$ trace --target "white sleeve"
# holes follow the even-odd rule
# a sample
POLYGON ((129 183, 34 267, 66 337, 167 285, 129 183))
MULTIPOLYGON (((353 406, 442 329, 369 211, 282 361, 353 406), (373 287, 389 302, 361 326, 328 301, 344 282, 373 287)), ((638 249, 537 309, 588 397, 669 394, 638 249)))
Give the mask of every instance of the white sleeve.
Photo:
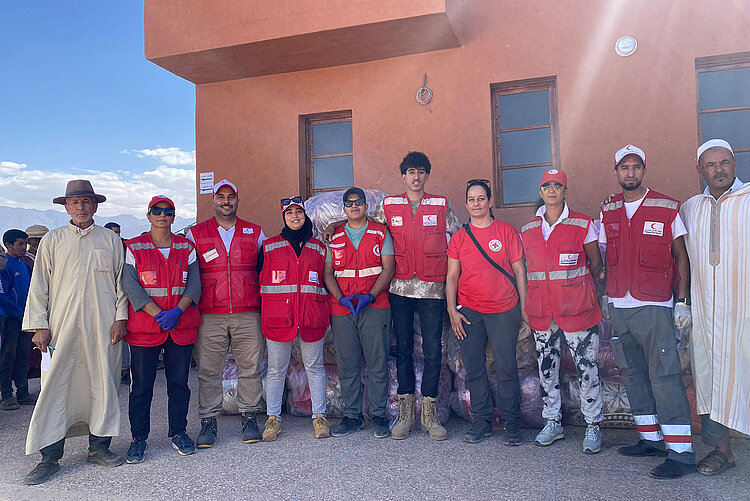
POLYGON ((186 234, 186 238, 192 242, 194 244, 195 244, 195 240, 191 229, 188 229, 187 233, 186 234))
POLYGON ((258 241, 258 246, 259 248, 262 247, 263 242, 267 239, 266 238, 264 234, 262 229, 261 229, 259 234, 258 241))
POLYGON ((588 228, 587 234, 584 241, 584 245, 593 242, 597 241, 599 236, 598 226, 593 221, 589 223, 588 228))
MULTIPOLYGON (((599 229, 598 240, 600 244, 606 244, 607 242, 606 234, 603 223, 602 222, 603 218, 603 214, 600 210, 599 217, 599 229)), ((588 234, 587 237, 588 239, 588 234)))
POLYGON ((678 238, 687 234, 687 230, 679 214, 679 212, 672 223, 671 228, 672 233, 673 237, 673 240, 678 238))
POLYGON ((137 269, 135 260, 134 256, 129 248, 126 247, 125 260, 125 264, 127 264, 132 266, 137 269))
POLYGON ((197 255, 195 249, 193 249, 189 255, 188 260, 188 266, 192 264, 196 261, 197 257, 197 255))

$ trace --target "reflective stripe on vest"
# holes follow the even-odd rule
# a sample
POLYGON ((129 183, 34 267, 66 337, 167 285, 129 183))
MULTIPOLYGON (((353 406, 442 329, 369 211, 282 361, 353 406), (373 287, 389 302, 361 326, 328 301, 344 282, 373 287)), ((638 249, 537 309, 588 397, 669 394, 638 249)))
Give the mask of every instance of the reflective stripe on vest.
POLYGON ((423 198, 421 202, 422 205, 430 205, 445 206, 446 204, 446 199, 444 198, 423 198))
POLYGON ((309 293, 316 294, 324 296, 328 296, 328 291, 324 288, 311 285, 301 285, 300 292, 305 293, 309 293))
POLYGON ((576 269, 566 270, 557 270, 549 272, 549 276, 550 280, 561 280, 574 278, 582 276, 588 274, 589 270, 587 266, 583 266, 576 269))
POLYGON ((567 218, 563 220, 562 220, 560 224, 565 224, 569 225, 578 226, 582 228, 587 228, 588 226, 588 220, 580 218, 567 218))
POLYGON ((651 199, 647 198, 642 202, 642 206, 660 207, 665 208, 672 210, 676 210, 678 207, 678 203, 672 200, 666 199, 659 199, 655 198, 651 199))
POLYGON ((155 248, 153 244, 151 243, 134 243, 129 245, 132 251, 144 250, 149 249, 153 249, 155 248))
POLYGON ((384 238, 384 233, 380 231, 376 230, 372 230, 368 229, 367 231, 366 229, 366 233, 378 235, 382 238, 384 238))
POLYGON ((148 288, 144 287, 145 293, 151 297, 166 297, 168 294, 168 289, 166 288, 148 288))
POLYGON ((547 278, 545 272, 541 271, 542 272, 527 272, 527 280, 532 281, 543 281, 547 278))
POLYGON ((186 242, 182 243, 179 243, 173 244, 172 248, 177 249, 188 249, 192 247, 192 245, 186 242))
POLYGON ((260 292, 264 294, 297 293, 297 284, 294 285, 265 285, 260 287, 260 292))
POLYGON ((407 199, 402 197, 397 197, 393 196, 391 197, 387 197, 382 201, 383 205, 400 204, 405 204, 409 203, 407 199))
POLYGON ((521 228, 521 233, 525 232, 526 231, 540 226, 541 224, 541 220, 537 219, 526 224, 521 228))
POLYGON ((366 268, 359 270, 359 276, 362 277, 371 276, 380 274, 383 270, 382 266, 378 266, 376 267, 366 268))
POLYGON ((288 241, 284 240, 285 241, 281 241, 268 244, 264 246, 265 252, 269 252, 278 248, 281 248, 289 245, 288 241))
POLYGON ((616 202, 611 202, 602 206, 602 211, 604 212, 616 210, 622 207, 623 207, 623 203, 620 199, 616 202))
POLYGON ((356 270, 347 269, 343 269, 345 270, 334 271, 334 276, 337 278, 341 277, 348 278, 352 278, 356 277, 356 270))
POLYGON ((171 290, 172 295, 178 295, 182 296, 184 293, 186 289, 184 286, 179 286, 177 287, 172 287, 171 290))
POLYGON ((324 257, 326 252, 324 248, 319 245, 315 243, 307 242, 306 244, 305 242, 305 247, 309 248, 312 250, 319 252, 324 257))

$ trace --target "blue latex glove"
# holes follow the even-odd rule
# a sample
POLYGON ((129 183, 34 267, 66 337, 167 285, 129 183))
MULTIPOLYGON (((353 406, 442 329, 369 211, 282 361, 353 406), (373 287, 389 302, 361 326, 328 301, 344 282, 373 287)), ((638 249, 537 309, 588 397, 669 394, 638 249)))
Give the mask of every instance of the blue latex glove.
POLYGON ((345 307, 349 309, 352 314, 356 317, 355 308, 355 304, 354 306, 352 299, 356 296, 341 296, 338 302, 339 302, 340 305, 345 307))
POLYGON ((373 302, 375 298, 371 293, 367 295, 357 295, 353 296, 358 300, 358 302, 354 313, 355 319, 360 312, 361 312, 369 305, 373 302))
POLYGON ((179 318, 184 312, 177 306, 169 310, 162 311, 154 317, 155 319, 162 329, 169 331, 174 329, 177 325, 179 318))

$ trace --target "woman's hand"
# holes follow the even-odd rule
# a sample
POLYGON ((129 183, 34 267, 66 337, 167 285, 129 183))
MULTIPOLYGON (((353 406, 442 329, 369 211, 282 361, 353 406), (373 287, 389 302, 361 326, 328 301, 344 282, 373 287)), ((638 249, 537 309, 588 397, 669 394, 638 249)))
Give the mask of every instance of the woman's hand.
POLYGON ((463 327, 463 323, 470 324, 470 323, 463 314, 462 314, 456 309, 451 310, 453 311, 449 311, 449 315, 453 331, 457 339, 461 340, 466 337, 466 333, 463 327))

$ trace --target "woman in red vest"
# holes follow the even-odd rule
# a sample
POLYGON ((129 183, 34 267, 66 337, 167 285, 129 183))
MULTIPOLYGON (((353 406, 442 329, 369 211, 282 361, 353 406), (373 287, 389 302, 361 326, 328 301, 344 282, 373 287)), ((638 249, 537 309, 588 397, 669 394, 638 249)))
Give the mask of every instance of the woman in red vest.
POLYGON ((536 218, 522 227, 521 233, 527 261, 528 290, 525 310, 535 336, 544 408, 541 416, 547 419, 546 425, 536 437, 536 443, 545 446, 563 438, 559 376, 561 352, 561 339, 564 339, 576 363, 580 389, 581 410, 588 424, 583 443, 583 453, 598 453, 601 449, 601 435, 598 423, 603 419, 601 389, 598 371, 598 324, 602 317, 592 277, 600 272, 602 263, 595 229, 589 216, 569 210, 566 202, 567 176, 561 169, 550 169, 543 174, 540 186, 540 195, 544 203, 537 211, 536 218))
POLYGON ((123 289, 129 300, 129 315, 125 340, 130 346, 132 383, 129 398, 129 417, 133 439, 126 456, 127 463, 139 463, 143 461, 150 429, 150 410, 159 354, 163 351, 168 393, 169 434, 172 438, 172 444, 181 456, 195 453, 195 444, 186 433, 187 417, 190 394, 188 379, 193 346, 196 340, 201 319, 197 307, 200 297, 200 277, 194 244, 185 238, 172 233, 171 228, 175 215, 175 204, 163 194, 152 198, 148 206, 147 218, 151 224, 150 231, 125 242, 126 252, 123 276, 123 289))
POLYGON ((475 443, 492 434, 492 418, 493 406, 486 367, 486 349, 488 341, 493 350, 497 377, 497 408, 501 413, 505 422, 505 445, 520 445, 520 392, 516 358, 516 347, 525 298, 526 278, 522 244, 518 232, 508 224, 494 219, 490 209, 492 201, 489 180, 469 180, 466 191, 466 205, 471 221, 451 237, 448 249, 448 268, 446 284, 447 307, 454 333, 459 340, 459 345, 466 372, 466 385, 469 390, 471 407, 475 421, 463 437, 466 443, 475 443))
POLYGON ((268 418, 262 436, 264 441, 274 441, 281 430, 281 409, 286 375, 291 355, 293 341, 299 336, 300 349, 308 380, 311 395, 314 437, 319 438, 329 437, 331 427, 326 419, 326 376, 323 360, 323 339, 330 320, 328 293, 322 283, 326 252, 324 244, 312 236, 312 223, 306 215, 301 195, 280 200, 284 225, 281 234, 263 241, 263 266, 259 278, 262 301, 261 318, 262 333, 267 340, 268 368, 266 383, 266 398, 268 418))

